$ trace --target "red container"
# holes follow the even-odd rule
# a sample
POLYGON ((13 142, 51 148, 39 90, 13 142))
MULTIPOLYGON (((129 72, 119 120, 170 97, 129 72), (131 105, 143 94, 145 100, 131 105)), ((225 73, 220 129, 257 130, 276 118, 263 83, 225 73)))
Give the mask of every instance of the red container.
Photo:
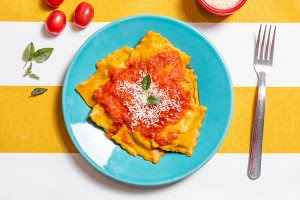
POLYGON ((239 9, 245 4, 247 0, 241 0, 237 5, 232 8, 226 9, 219 9, 211 6, 204 0, 198 0, 199 4, 203 7, 208 11, 213 14, 221 16, 224 16, 229 15, 233 13, 239 9))

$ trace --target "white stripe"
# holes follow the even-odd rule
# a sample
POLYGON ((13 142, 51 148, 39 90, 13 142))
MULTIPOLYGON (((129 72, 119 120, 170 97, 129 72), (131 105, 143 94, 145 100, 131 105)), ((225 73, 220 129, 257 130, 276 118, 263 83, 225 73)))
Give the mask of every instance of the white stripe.
MULTIPOLYGON (((66 71, 71 60, 78 49, 87 38, 98 29, 108 23, 94 22, 87 28, 80 31, 73 27, 69 22, 64 32, 57 37, 52 37, 44 30, 43 23, 39 22, 0 22, 0 54, 1 62, 0 85, 46 85, 61 86, 66 71), (34 66, 34 71, 42 77, 39 81, 32 80, 28 78, 22 78, 23 73, 22 66, 24 63, 22 60, 22 54, 27 44, 32 41, 35 43, 38 48, 47 46, 55 48, 53 56, 45 63, 34 66)), ((233 80, 234 86, 256 86, 256 75, 252 67, 254 43, 254 36, 258 30, 259 24, 255 23, 220 23, 216 24, 198 23, 191 24, 207 36, 212 41, 222 54, 229 68, 233 80)), ((274 66, 268 82, 269 86, 300 86, 300 69, 299 52, 300 42, 299 38, 300 32, 300 23, 282 23, 277 25, 277 35, 276 40, 274 66)))
POLYGON ((87 200, 92 199, 107 199, 111 200, 120 199, 143 199, 147 200, 168 199, 178 200, 185 199, 195 200, 204 199, 244 199, 242 200, 265 199, 280 200, 284 199, 295 200, 300 198, 300 192, 299 188, 300 182, 300 154, 264 154, 262 164, 262 175, 257 181, 249 180, 246 174, 248 154, 217 154, 202 168, 194 174, 178 183, 163 187, 151 188, 140 188, 122 184, 105 177, 99 173, 86 163, 80 155, 76 154, 18 154, 8 153, 6 154, 0 154, 0 182, 1 186, 0 195, 0 199, 46 200, 59 199, 87 200))
POLYGON ((3 70, 0 74, 0 85, 39 85, 62 86, 66 71, 72 59, 77 51, 86 39, 98 29, 105 25, 105 23, 94 23, 88 28, 81 31, 72 26, 68 23, 63 33, 56 37, 51 35, 45 31, 43 23, 37 22, 0 22, 0 44, 3 46, 0 48, 1 68, 3 70), (22 68, 25 63, 22 58, 23 52, 26 47, 31 42, 33 42, 37 48, 49 47, 53 47, 54 51, 51 57, 47 62, 40 64, 34 64, 33 71, 38 74, 41 78, 39 81, 28 78, 29 77, 23 78, 24 71, 22 68))

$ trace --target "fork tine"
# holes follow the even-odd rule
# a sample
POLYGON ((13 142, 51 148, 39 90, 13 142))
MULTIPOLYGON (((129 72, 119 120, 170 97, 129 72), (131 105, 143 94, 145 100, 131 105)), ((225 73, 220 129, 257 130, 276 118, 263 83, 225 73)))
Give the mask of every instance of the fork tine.
POLYGON ((267 42, 266 46, 265 57, 264 55, 264 60, 267 60, 268 58, 269 49, 270 35, 272 25, 270 25, 269 29, 267 42))
POLYGON ((263 59, 263 54, 264 50, 263 52, 264 48, 265 36, 267 25, 265 25, 265 27, 262 41, 260 49, 260 59, 263 59))
POLYGON ((275 26, 273 35, 271 47, 270 54, 270 61, 272 65, 273 63, 273 58, 274 50, 275 40, 276 30, 276 26, 275 26))
POLYGON ((262 25, 260 25, 259 31, 256 43, 255 47, 254 58, 254 59, 258 59, 258 55, 259 47, 260 37, 261 29, 262 25))

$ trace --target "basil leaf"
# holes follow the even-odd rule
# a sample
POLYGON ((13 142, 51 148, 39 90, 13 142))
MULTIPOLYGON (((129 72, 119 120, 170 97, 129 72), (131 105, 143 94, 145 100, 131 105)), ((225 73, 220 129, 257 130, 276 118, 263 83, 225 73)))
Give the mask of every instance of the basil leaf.
POLYGON ((38 63, 42 63, 46 61, 51 55, 54 49, 52 48, 44 48, 37 50, 34 55, 34 60, 38 63))
POLYGON ((150 75, 146 75, 143 79, 144 80, 140 83, 142 83, 142 87, 144 90, 148 90, 150 88, 151 80, 150 75))
POLYGON ((26 62, 24 66, 23 67, 23 68, 27 65, 28 61, 32 60, 34 56, 35 52, 35 49, 33 43, 31 42, 26 48, 24 52, 24 59, 26 62))
POLYGON ((36 88, 31 92, 31 96, 35 96, 40 95, 46 92, 48 89, 44 88, 36 88))
POLYGON ((24 52, 24 57, 25 61, 27 61, 34 56, 35 52, 35 49, 33 43, 31 42, 26 48, 24 52))
POLYGON ((40 77, 35 74, 31 73, 30 75, 29 73, 29 77, 35 79, 39 80, 40 77))
POLYGON ((160 103, 160 99, 157 97, 151 95, 151 97, 150 95, 147 99, 147 103, 151 105, 156 105, 160 103))
POLYGON ((31 74, 32 73, 31 68, 32 70, 32 62, 31 62, 29 67, 27 69, 24 75, 22 76, 24 77, 31 74))
POLYGON ((28 66, 27 72, 31 71, 29 72, 31 72, 32 67, 32 63, 31 61, 29 68, 28 66))
POLYGON ((30 52, 29 60, 33 60, 33 59, 35 55, 35 48, 32 42, 31 45, 32 43, 31 47, 32 45, 30 52))

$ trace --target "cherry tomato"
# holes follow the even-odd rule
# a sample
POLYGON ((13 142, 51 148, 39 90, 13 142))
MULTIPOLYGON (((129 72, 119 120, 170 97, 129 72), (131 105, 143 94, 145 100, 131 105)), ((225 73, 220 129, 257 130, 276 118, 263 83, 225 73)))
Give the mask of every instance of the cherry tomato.
POLYGON ((45 0, 45 1, 49 7, 55 8, 59 6, 63 3, 64 0, 45 0))
POLYGON ((63 31, 66 25, 66 18, 65 14, 61 11, 57 10, 53 10, 48 17, 46 22, 45 24, 46 30, 53 34, 57 35, 63 31))
POLYGON ((87 27, 89 23, 90 23, 94 16, 94 9, 92 5, 88 3, 84 2, 81 2, 77 7, 74 14, 74 21, 76 25, 82 28, 83 28, 87 27))

